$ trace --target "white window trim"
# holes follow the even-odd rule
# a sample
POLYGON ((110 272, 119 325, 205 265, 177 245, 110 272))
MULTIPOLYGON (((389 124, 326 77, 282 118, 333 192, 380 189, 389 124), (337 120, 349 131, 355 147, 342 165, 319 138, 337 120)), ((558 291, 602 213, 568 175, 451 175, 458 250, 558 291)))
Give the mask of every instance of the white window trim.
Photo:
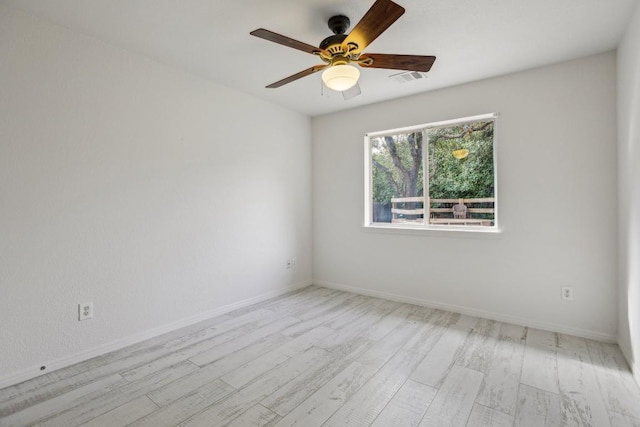
MULTIPOLYGON (((365 202, 363 230, 371 231, 427 234, 449 235, 453 232, 472 233, 482 235, 501 233, 498 217, 500 211, 497 207, 499 202, 498 194, 498 164, 497 159, 498 129, 497 112, 485 114, 406 127, 367 133, 364 138, 365 149, 364 154, 364 170, 365 174, 364 191, 365 202), (371 194, 373 183, 373 179, 371 167, 371 148, 370 139, 378 137, 418 131, 450 126, 458 124, 489 119, 494 120, 493 152, 494 174, 494 203, 495 209, 494 226, 466 226, 444 225, 432 225, 427 221, 423 224, 412 225, 408 224, 374 223, 372 218, 373 206, 373 201, 371 194)), ((426 151, 423 147, 423 163, 426 167, 426 151)), ((424 193, 428 195, 428 182, 425 183, 424 193)))

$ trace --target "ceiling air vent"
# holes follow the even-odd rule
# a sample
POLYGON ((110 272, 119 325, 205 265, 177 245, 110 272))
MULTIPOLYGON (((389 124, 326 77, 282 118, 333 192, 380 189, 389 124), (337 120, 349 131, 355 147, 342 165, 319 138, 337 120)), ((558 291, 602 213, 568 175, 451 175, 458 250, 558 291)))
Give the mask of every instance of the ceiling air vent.
POLYGON ((405 83, 411 81, 422 79, 427 79, 427 74, 423 72, 413 71, 406 71, 404 72, 398 73, 388 76, 393 80, 398 83, 405 83))

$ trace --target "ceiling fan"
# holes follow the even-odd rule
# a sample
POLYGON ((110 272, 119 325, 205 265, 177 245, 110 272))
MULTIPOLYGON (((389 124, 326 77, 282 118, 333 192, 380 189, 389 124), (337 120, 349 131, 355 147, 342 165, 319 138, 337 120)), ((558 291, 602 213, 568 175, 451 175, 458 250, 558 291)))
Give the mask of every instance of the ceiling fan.
POLYGON ((375 68, 427 72, 431 69, 436 57, 430 56, 363 53, 367 46, 391 26, 406 11, 403 7, 390 0, 377 0, 349 34, 344 34, 351 24, 348 17, 342 15, 334 16, 328 20, 328 25, 334 34, 326 38, 316 47, 273 32, 262 28, 252 31, 251 35, 318 56, 325 64, 316 65, 271 84, 265 88, 276 88, 323 70, 322 79, 329 88, 338 91, 345 91, 356 85, 361 72, 351 64, 355 64, 365 68, 375 68))

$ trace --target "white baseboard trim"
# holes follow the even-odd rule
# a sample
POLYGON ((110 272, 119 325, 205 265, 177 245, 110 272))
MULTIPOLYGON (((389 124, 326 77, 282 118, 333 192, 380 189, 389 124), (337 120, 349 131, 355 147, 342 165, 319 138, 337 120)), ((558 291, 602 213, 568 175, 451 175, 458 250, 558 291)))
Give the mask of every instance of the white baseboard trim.
POLYGON ((44 363, 47 367, 46 371, 41 371, 38 365, 0 378, 0 389, 20 383, 28 380, 72 365, 146 340, 199 322, 241 308, 302 288, 312 284, 311 279, 263 294, 217 308, 155 328, 126 337, 44 363))
POLYGON ((359 294, 405 303, 429 307, 492 320, 545 330, 553 332, 566 334, 603 342, 612 343, 617 343, 616 336, 594 331, 584 330, 546 322, 499 313, 486 311, 467 307, 449 304, 418 298, 405 296, 379 291, 363 288, 333 283, 320 280, 314 280, 313 284, 319 286, 359 294))
POLYGON ((618 343, 621 350, 629 365, 634 378, 639 387, 640 385, 640 367, 636 361, 632 356, 632 352, 620 339, 618 343))

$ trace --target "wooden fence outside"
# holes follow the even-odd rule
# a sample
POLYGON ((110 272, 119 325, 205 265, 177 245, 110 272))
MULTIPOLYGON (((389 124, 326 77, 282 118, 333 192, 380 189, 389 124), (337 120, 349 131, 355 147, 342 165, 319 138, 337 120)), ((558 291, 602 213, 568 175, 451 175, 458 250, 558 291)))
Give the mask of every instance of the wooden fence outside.
POLYGON ((493 225, 495 212, 495 198, 476 198, 442 199, 428 198, 428 202, 425 206, 425 197, 391 198, 392 206, 391 210, 392 216, 392 223, 424 223, 424 218, 428 218, 430 224, 453 225, 472 225, 489 226, 493 225), (466 208, 466 218, 454 218, 452 206, 456 204, 464 204, 466 208), (487 216, 488 213, 492 218, 483 218, 478 216, 487 216), (415 206, 422 205, 422 207, 415 206))

